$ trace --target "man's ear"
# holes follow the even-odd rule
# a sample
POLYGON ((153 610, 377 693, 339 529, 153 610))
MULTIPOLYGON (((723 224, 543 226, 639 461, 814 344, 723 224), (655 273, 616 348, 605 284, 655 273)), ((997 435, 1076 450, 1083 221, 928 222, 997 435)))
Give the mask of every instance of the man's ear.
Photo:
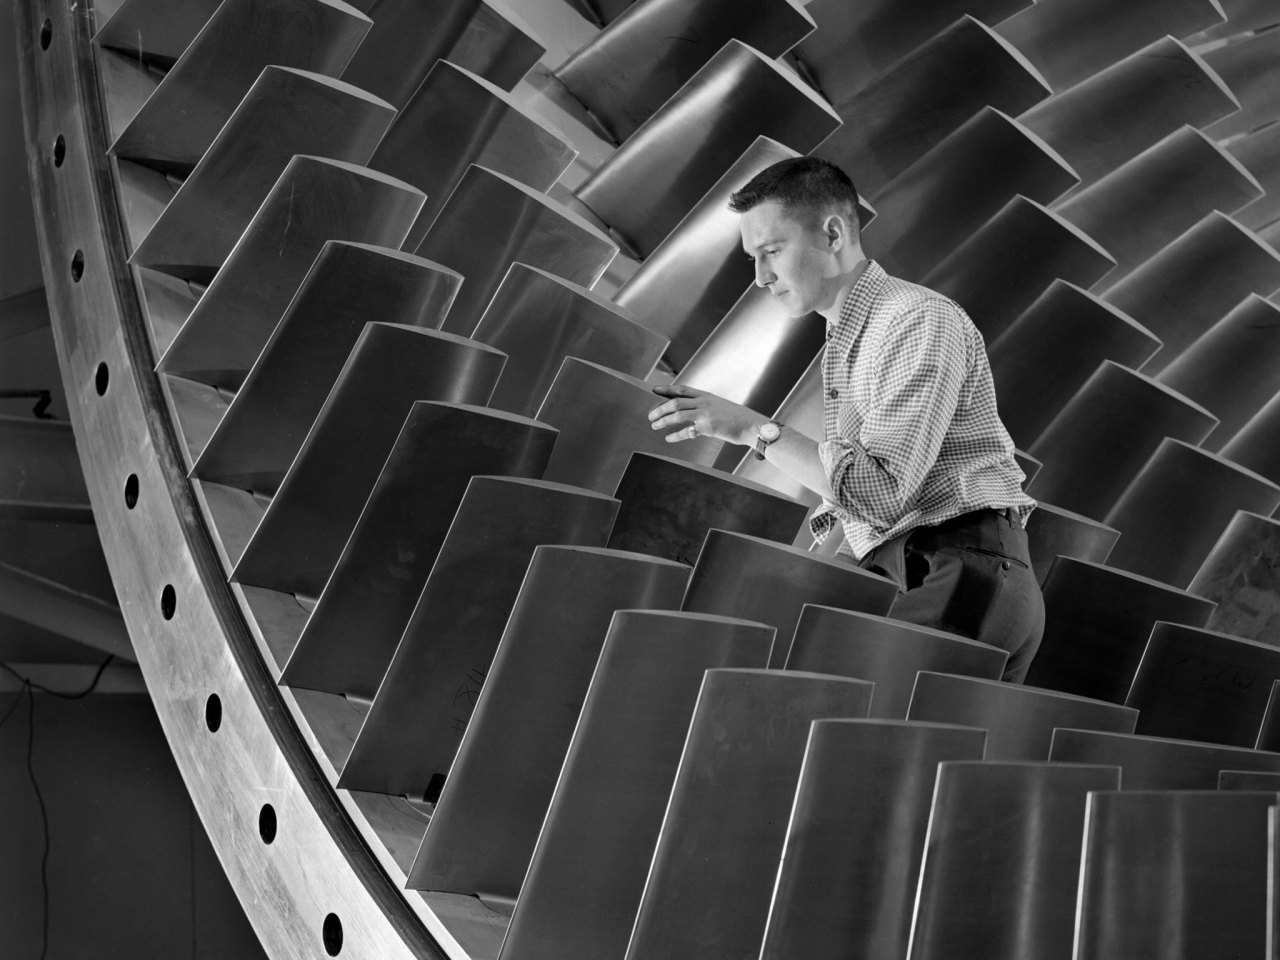
POLYGON ((848 242, 848 227, 841 217, 833 214, 827 217, 823 226, 829 247, 834 251, 839 249, 848 242))

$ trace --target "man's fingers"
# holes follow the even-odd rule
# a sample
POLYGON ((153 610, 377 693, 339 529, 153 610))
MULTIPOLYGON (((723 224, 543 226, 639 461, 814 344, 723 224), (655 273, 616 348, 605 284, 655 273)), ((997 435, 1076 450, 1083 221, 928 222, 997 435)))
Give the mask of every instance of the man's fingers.
POLYGON ((667 416, 682 410, 693 409, 696 405, 696 401, 692 398, 685 398, 681 397, 670 400, 650 410, 648 416, 651 421, 655 421, 659 418, 667 416))
POLYGON ((675 431, 669 434, 664 438, 666 442, 671 443, 693 439, 699 436, 696 425, 691 424, 680 430, 675 431))
POLYGON ((682 411, 677 410, 651 422, 651 428, 654 430, 661 430, 673 427, 686 427, 690 424, 691 418, 682 411))
POLYGON ((680 384, 671 383, 669 384, 653 386, 652 391, 659 396, 672 397, 685 397, 692 398, 701 396, 703 392, 680 384))

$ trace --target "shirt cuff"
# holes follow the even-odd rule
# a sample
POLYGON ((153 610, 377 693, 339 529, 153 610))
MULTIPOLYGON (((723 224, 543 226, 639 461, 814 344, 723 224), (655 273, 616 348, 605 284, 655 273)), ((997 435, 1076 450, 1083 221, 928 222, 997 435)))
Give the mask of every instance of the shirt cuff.
POLYGON ((816 543, 823 544, 831 532, 837 520, 833 505, 828 501, 824 501, 809 519, 808 523, 810 531, 816 543))

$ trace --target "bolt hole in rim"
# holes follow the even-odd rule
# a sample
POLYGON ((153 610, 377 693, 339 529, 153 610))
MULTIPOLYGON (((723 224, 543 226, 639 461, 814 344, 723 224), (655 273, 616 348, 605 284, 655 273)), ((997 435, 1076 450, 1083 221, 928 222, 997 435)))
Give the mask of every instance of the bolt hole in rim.
POLYGON ((220 697, 215 693, 209 695, 206 702, 205 709, 205 720, 207 728, 211 732, 217 732, 220 727, 222 720, 222 709, 220 697))
POLYGON ((273 806, 268 802, 261 807, 259 815, 259 834, 264 844, 270 845, 275 838, 277 831, 277 817, 273 806))
POLYGON ((322 930, 322 936, 325 949, 329 956, 337 956, 341 951, 343 944, 343 931, 340 919, 335 913, 329 913, 324 920, 322 930))
POLYGON ((175 588, 170 584, 166 584, 161 593, 161 613, 165 620, 171 620, 176 612, 176 604, 177 600, 175 588))

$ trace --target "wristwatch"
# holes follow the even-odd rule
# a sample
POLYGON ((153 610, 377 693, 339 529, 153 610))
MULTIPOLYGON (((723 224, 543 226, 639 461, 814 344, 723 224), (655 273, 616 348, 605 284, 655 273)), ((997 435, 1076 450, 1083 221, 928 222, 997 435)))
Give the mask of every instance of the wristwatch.
POLYGON ((760 426, 754 445, 755 457, 759 460, 765 460, 765 448, 779 439, 781 434, 782 424, 776 421, 768 421, 760 426))

